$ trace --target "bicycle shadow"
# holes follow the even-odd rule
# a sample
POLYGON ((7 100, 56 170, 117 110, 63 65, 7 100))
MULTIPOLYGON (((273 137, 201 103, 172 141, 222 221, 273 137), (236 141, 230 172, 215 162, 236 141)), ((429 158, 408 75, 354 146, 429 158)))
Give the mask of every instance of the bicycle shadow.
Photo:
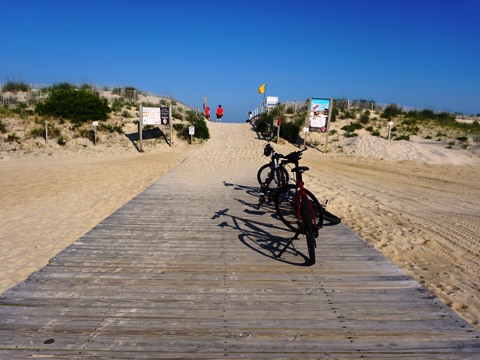
MULTIPOLYGON (((253 220, 248 216, 263 216, 268 215, 271 211, 263 210, 256 210, 244 209, 245 216, 238 216, 230 213, 228 208, 215 212, 211 219, 222 219, 225 220, 216 225, 222 228, 230 228, 239 232, 237 237, 240 242, 252 250, 268 258, 287 264, 299 266, 309 266, 309 259, 303 252, 295 248, 294 242, 290 245, 280 258, 276 257, 293 235, 291 231, 286 228, 272 224, 280 221, 271 217, 273 221, 253 220), (272 234, 272 232, 281 233, 281 235, 272 234)), ((246 202, 240 199, 234 199, 242 203, 246 202)))

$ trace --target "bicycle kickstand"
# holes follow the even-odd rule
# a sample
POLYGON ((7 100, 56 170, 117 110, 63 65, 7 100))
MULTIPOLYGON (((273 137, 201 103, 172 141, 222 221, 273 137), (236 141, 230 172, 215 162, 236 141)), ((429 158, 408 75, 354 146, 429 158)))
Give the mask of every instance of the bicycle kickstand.
POLYGON ((298 234, 299 236, 300 232, 298 229, 295 234, 287 243, 280 252, 280 253, 274 256, 277 258, 279 258, 283 254, 293 241, 293 240, 298 239, 298 234))

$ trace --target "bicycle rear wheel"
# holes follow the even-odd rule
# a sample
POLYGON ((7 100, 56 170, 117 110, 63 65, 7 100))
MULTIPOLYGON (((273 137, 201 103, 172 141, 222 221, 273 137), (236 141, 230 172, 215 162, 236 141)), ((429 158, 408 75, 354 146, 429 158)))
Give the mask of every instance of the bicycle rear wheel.
POLYGON ((309 204, 306 195, 302 200, 302 204, 301 208, 302 214, 301 224, 303 231, 304 236, 305 235, 306 239, 309 257, 310 261, 310 265, 315 264, 316 260, 316 256, 315 252, 316 244, 315 238, 316 238, 314 230, 314 221, 312 217, 312 209, 309 204))
MULTIPOLYGON (((296 195, 297 193, 297 189, 295 185, 291 184, 279 189, 275 195, 274 201, 276 212, 279 218, 287 227, 296 232, 298 231, 303 232, 299 225, 299 217, 302 214, 297 214, 297 205, 296 203, 297 199, 296 195)), ((305 189, 309 202, 313 210, 313 214, 315 221, 315 225, 313 229, 315 236, 318 236, 318 231, 323 225, 323 221, 324 209, 314 195, 309 190, 305 189)))
POLYGON ((289 179, 288 172, 282 167, 280 167, 276 170, 272 170, 270 164, 264 164, 259 170, 257 174, 257 179, 262 188, 269 189, 277 188, 283 186, 287 184, 289 179), (274 173, 277 172, 277 175, 274 173))

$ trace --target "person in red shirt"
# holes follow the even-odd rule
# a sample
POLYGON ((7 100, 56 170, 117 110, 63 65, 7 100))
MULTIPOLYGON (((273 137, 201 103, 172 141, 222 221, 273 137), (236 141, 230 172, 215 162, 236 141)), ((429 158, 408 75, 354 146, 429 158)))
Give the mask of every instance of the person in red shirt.
POLYGON ((220 122, 222 121, 223 113, 223 109, 221 105, 219 105, 216 112, 216 122, 220 122))
POLYGON ((205 108, 205 115, 207 119, 207 121, 210 121, 210 109, 208 105, 205 108))

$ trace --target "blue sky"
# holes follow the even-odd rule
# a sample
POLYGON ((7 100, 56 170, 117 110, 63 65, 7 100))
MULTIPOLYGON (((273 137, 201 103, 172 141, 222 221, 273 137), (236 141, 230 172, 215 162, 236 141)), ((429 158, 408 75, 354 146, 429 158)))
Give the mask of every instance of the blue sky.
POLYGON ((258 86, 267 82, 267 95, 278 96, 281 101, 305 100, 311 97, 365 99, 451 112, 480 113, 480 0, 344 0, 340 1, 306 0, 275 1, 249 0, 198 1, 174 0, 95 0, 0 0, 1 17, 0 82, 21 81, 28 83, 51 84, 60 82, 87 83, 110 86, 129 86, 163 95, 170 95, 194 107, 202 107, 202 96, 207 96, 212 110, 222 103, 227 123, 244 121, 249 111, 261 104, 263 96, 258 94, 258 86))

